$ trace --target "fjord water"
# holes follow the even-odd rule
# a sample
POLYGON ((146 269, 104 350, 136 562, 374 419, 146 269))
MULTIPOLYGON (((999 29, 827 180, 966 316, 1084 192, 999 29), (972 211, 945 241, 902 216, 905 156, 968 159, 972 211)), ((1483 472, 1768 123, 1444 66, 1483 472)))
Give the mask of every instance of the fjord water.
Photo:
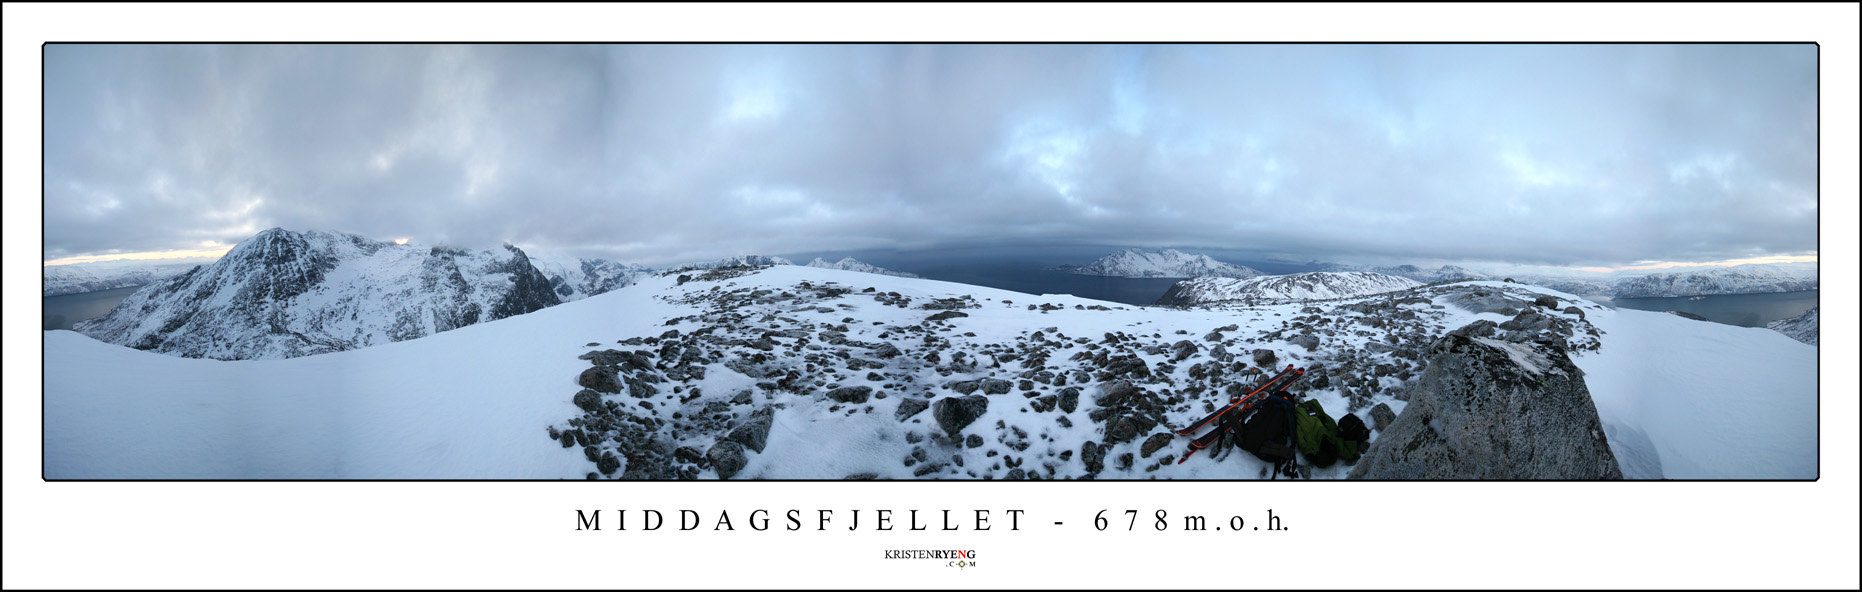
POLYGON ((1597 297, 1592 300, 1612 307, 1659 312, 1672 311, 1691 313, 1715 322, 1745 327, 1762 327, 1769 322, 1796 317, 1818 305, 1818 290, 1759 294, 1711 295, 1695 301, 1687 297, 1613 299, 1597 297))
POLYGON ((106 314, 142 286, 127 287, 84 293, 42 297, 43 307, 42 316, 43 330, 70 330, 76 322, 92 319, 106 314))

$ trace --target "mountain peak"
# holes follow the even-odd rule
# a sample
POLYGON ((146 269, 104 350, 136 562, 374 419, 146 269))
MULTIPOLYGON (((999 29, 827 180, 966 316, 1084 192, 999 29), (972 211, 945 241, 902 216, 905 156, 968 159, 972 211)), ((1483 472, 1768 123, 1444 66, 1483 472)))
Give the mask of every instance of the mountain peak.
POLYGON ((1204 254, 1191 254, 1173 249, 1154 251, 1131 247, 1110 254, 1084 267, 1062 266, 1054 269, 1077 274, 1138 278, 1179 278, 1211 276, 1243 278, 1261 276, 1262 272, 1246 267, 1218 261, 1204 254))

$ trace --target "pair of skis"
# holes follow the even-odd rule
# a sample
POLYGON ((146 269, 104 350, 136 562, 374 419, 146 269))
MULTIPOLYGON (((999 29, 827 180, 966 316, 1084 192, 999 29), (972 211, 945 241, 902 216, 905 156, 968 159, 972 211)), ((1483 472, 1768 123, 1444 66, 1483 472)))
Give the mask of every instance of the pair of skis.
MULTIPOLYGON (((1245 395, 1235 399, 1228 405, 1218 409, 1206 417, 1182 429, 1174 430, 1177 435, 1188 436, 1205 426, 1216 421, 1226 413, 1235 412, 1239 418, 1266 397, 1283 390, 1290 386, 1304 375, 1304 371, 1296 369, 1290 363, 1286 368, 1245 395)), ((1210 446, 1227 432, 1223 429, 1217 429, 1192 441, 1189 449, 1176 464, 1181 464, 1197 451, 1210 446)))

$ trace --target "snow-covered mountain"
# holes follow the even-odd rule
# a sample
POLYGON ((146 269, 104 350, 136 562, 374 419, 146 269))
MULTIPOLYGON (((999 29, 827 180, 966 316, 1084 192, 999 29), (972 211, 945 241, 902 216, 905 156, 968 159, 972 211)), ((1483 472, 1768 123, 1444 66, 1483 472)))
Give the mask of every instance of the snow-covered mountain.
POLYGON ((1616 286, 1614 282, 1602 280, 1521 275, 1512 277, 1518 282, 1545 287, 1567 293, 1584 296, 1612 297, 1616 292, 1616 286))
POLYGON ((1308 272, 1298 274, 1241 279, 1212 277, 1200 277, 1176 282, 1156 303, 1160 305, 1183 306, 1230 301, 1242 301, 1258 303, 1275 303, 1305 300, 1321 300, 1369 295, 1417 287, 1423 283, 1411 279, 1370 272, 1308 272))
POLYGON ((191 263, 96 265, 65 265, 47 266, 43 268, 43 296, 51 296, 82 293, 151 284, 186 272, 203 263, 191 263))
POLYGON ((1422 268, 1414 265, 1380 266, 1376 267, 1328 262, 1313 262, 1308 265, 1316 271, 1329 272, 1368 272, 1410 279, 1423 283, 1430 283, 1451 280, 1480 280, 1493 279, 1487 275, 1454 265, 1445 265, 1433 270, 1422 268))
POLYGON ((1819 307, 1813 307, 1808 311, 1794 318, 1774 321, 1765 326, 1770 329, 1775 330, 1801 342, 1815 346, 1819 345, 1819 307))
POLYGON ((1809 278, 1800 277, 1774 265, 1753 264, 1679 273, 1659 273, 1616 281, 1613 298, 1676 297, 1705 295, 1768 293, 1813 290, 1819 288, 1814 268, 1809 278))
MULTIPOLYGON (((1202 417, 1255 378, 1235 373, 1242 367, 1294 365, 1309 372, 1292 390, 1338 418, 1353 412, 1370 423, 1372 451, 1393 419, 1402 417, 1438 345, 1455 329, 1529 372, 1571 372, 1544 362, 1539 343, 1558 342, 1579 370, 1613 454, 1627 478, 1817 479, 1817 349, 1767 329, 1696 322, 1665 314, 1609 308, 1544 288, 1495 282, 1456 283, 1334 301, 1239 307, 1222 304, 1186 309, 1132 307, 1065 296, 1036 296, 959 284, 796 266, 645 277, 635 286, 500 321, 464 327, 416 340, 289 360, 216 362, 185 360, 109 345, 66 330, 44 336, 44 476, 53 479, 113 478, 814 479, 1265 479, 1269 465, 1232 447, 1215 446, 1184 459, 1189 439, 1169 433, 1202 417), (1766 405, 1751 405, 1750 392, 1767 392, 1766 405), (1663 389, 1646 388, 1650 376, 1664 377, 1663 389)), ((1344 462, 1320 468, 1303 461, 1302 478, 1343 479, 1353 468, 1344 462)))
POLYGON ((641 278, 653 274, 656 270, 638 265, 613 262, 603 259, 546 258, 532 255, 530 259, 531 264, 548 279, 552 288, 563 302, 578 300, 610 291, 635 283, 641 278))
POLYGON ((1245 278, 1261 276, 1266 274, 1252 268, 1221 262, 1202 254, 1188 254, 1172 249, 1151 251, 1135 248, 1129 248, 1108 255, 1086 266, 1061 265, 1053 269, 1076 274, 1134 278, 1186 278, 1210 276, 1236 278, 1245 278))
POLYGON ((76 324, 75 330, 105 342, 184 357, 230 360, 287 358, 346 350, 415 338, 535 311, 562 301, 519 248, 506 244, 502 250, 472 252, 461 249, 391 244, 351 234, 312 231, 303 234, 274 227, 240 243, 218 261, 134 292, 106 316, 76 324))
POLYGON ((758 255, 740 255, 711 261, 688 264, 679 267, 693 269, 713 269, 721 267, 749 266, 754 267, 784 265, 795 265, 792 261, 782 257, 758 255))
POLYGON ((890 270, 871 265, 857 260, 851 257, 846 257, 836 262, 830 263, 821 258, 817 257, 805 265, 810 267, 851 271, 910 278, 920 277, 915 274, 890 270))

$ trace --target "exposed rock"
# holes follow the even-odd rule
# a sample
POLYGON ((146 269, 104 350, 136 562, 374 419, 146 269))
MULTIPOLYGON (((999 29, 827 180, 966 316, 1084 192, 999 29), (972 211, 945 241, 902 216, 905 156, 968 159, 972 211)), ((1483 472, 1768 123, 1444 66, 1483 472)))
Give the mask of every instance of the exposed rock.
POLYGON ((599 392, 617 394, 621 393, 621 383, 618 376, 617 368, 610 366, 596 366, 583 371, 577 379, 577 384, 586 388, 599 392))
POLYGON ((929 321, 944 321, 955 318, 969 317, 968 314, 960 311, 950 310, 931 315, 924 320, 929 321))
POLYGON ((983 379, 981 387, 985 394, 1005 394, 1009 392, 1013 385, 1010 381, 998 379, 983 379))
POLYGON ((1096 475, 1104 469, 1104 460, 1105 452, 1104 448, 1095 442, 1087 441, 1082 446, 1080 453, 1081 458, 1086 468, 1087 474, 1096 475))
POLYGON ((1392 409, 1385 403, 1380 402, 1370 410, 1369 414, 1372 419, 1372 424, 1374 428, 1380 431, 1385 430, 1396 419, 1396 415, 1392 409))
POLYGON ((1294 337, 1288 340, 1289 343, 1303 347, 1309 351, 1315 350, 1320 345, 1320 340, 1318 336, 1311 334, 1303 334, 1294 337))
POLYGON ((970 395, 962 397, 947 397, 937 400, 932 406, 933 416, 941 427, 949 434, 956 435, 983 413, 988 408, 988 398, 982 395, 970 395))
POLYGON ((773 409, 766 407, 752 414, 749 418, 728 434, 724 439, 740 443, 746 448, 760 453, 764 450, 767 440, 768 434, 773 422, 773 409))
POLYGON ((1127 381, 1122 380, 1103 384, 1100 393, 1094 399, 1095 404, 1101 407, 1110 407, 1124 405, 1129 405, 1137 401, 1144 393, 1143 389, 1127 381))
POLYGON ((1548 344, 1523 344, 1453 333, 1432 344, 1429 363, 1404 412, 1391 422, 1350 474, 1351 479, 1621 479, 1623 474, 1613 454, 1582 375, 1562 348, 1548 344))
POLYGON ((1058 406, 1062 412, 1071 413, 1075 411, 1077 407, 1080 390, 1076 387, 1067 387, 1060 392, 1058 406))
POLYGON ((1132 441, 1140 435, 1147 433, 1157 425, 1156 421, 1144 415, 1136 413, 1128 413, 1111 417, 1106 424, 1106 440, 1108 444, 1115 444, 1132 441))
POLYGON ((591 389, 585 388, 574 395, 573 400, 574 404, 585 411, 594 412, 601 408, 601 399, 599 393, 591 389))
POLYGON ((743 447, 740 443, 733 441, 723 441, 716 444, 707 452, 706 457, 719 474, 720 479, 728 479, 737 474, 747 463, 743 447))
POLYGON ((930 403, 923 399, 907 397, 900 400, 895 416, 898 421, 902 422, 929 407, 930 403))
POLYGON ((1271 369, 1277 367, 1277 357, 1274 351, 1269 349, 1255 349, 1252 353, 1253 358, 1257 366, 1266 369, 1271 369))
POLYGON ((844 387, 832 390, 827 393, 827 398, 844 403, 865 403, 873 389, 867 386, 854 386, 850 387, 844 387))
POLYGON ((1173 439, 1173 435, 1169 433, 1159 433, 1153 435, 1145 440, 1141 447, 1141 457, 1148 458, 1158 450, 1168 445, 1173 439))

